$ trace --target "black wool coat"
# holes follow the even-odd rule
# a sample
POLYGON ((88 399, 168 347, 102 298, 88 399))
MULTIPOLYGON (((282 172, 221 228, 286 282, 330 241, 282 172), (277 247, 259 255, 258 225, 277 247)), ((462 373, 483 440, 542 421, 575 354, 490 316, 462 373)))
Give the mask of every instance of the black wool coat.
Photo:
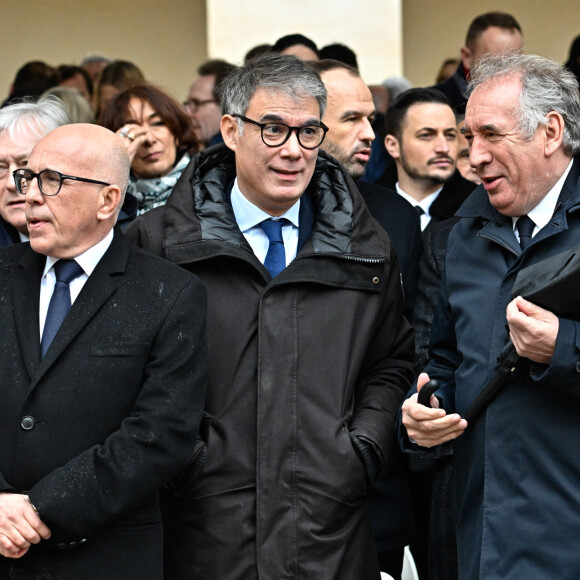
POLYGON ((43 359, 40 354, 39 327, 39 291, 46 258, 32 250, 27 242, 0 251, 0 399, 0 491, 27 493, 53 535, 32 548, 19 560, 0 557, 0 578, 58 578, 62 580, 123 580, 130 578, 157 580, 162 579, 162 534, 158 489, 184 469, 193 452, 204 402, 206 377, 205 290, 201 282, 192 275, 142 251, 130 248, 120 230, 116 230, 111 244, 82 289, 43 359))

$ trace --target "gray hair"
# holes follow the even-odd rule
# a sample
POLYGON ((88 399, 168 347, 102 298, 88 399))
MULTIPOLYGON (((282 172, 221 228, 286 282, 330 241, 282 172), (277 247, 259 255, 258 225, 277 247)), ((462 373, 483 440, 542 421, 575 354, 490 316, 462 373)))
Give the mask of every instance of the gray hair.
POLYGON ((63 86, 57 86, 45 91, 42 96, 54 95, 61 101, 65 109, 71 124, 82 123, 94 123, 94 116, 90 106, 86 98, 82 96, 80 92, 76 89, 70 88, 63 86))
POLYGON ((564 120, 563 150, 570 155, 575 155, 580 152, 580 95, 577 82, 574 76, 561 65, 545 58, 535 55, 509 54, 511 55, 486 55, 471 69, 471 81, 468 88, 469 94, 483 84, 507 77, 513 77, 519 79, 522 85, 519 101, 519 127, 523 139, 531 140, 539 125, 547 126, 547 115, 552 111, 559 113, 564 120))
POLYGON ((238 115, 245 115, 249 106, 250 101, 258 89, 265 89, 275 92, 281 92, 296 101, 309 97, 315 98, 319 105, 321 119, 324 114, 326 106, 327 95, 325 87, 318 73, 307 64, 293 56, 269 53, 251 60, 237 69, 225 78, 220 87, 220 101, 223 114, 238 115))
POLYGON ((69 124, 70 122, 62 102, 56 96, 45 96, 36 101, 30 99, 8 105, 0 110, 0 133, 8 132, 11 138, 16 138, 24 131, 28 131, 39 140, 53 130, 60 126, 69 124))

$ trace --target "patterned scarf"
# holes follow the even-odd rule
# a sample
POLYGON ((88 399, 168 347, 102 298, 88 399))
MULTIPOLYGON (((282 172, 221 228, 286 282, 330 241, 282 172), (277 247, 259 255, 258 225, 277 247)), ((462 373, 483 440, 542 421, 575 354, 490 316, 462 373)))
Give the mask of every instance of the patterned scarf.
POLYGON ((173 168, 170 173, 162 177, 143 179, 131 176, 129 186, 127 192, 138 199, 138 216, 154 208, 165 204, 170 193, 190 160, 190 156, 185 153, 178 163, 173 168))

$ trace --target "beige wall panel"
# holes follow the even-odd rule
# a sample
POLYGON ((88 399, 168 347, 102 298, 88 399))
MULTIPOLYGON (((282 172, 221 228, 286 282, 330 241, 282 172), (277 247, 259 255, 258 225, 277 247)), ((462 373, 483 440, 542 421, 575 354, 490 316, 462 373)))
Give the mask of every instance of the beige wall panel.
POLYGON ((206 58, 206 16, 204 0, 77 0, 1 0, 0 38, 2 59, 0 66, 0 95, 3 99, 15 74, 21 65, 30 60, 43 60, 52 65, 77 64, 88 54, 101 53, 112 58, 131 60, 141 68, 148 79, 168 89, 181 100, 185 97, 189 85, 195 76, 196 67, 206 58))
POLYGON ((274 42, 283 35, 299 32, 312 39, 319 47, 336 42, 347 44, 357 53, 361 73, 368 83, 376 83, 391 75, 401 74, 402 68, 401 10, 399 0, 366 0, 364 6, 359 2, 338 2, 334 0, 246 0, 242 3, 229 0, 207 0, 208 20, 208 47, 210 55, 240 63, 248 50, 258 44, 274 42))
POLYGON ((460 49, 464 42, 467 29, 470 23, 477 15, 494 10, 498 10, 510 13, 517 19, 523 29, 526 52, 539 54, 562 62, 566 60, 571 42, 580 32, 579 2, 567 0, 505 0, 501 2, 489 0, 470 1, 444 0, 403 0, 403 35, 404 73, 415 86, 424 86, 433 84, 441 63, 447 58, 458 57, 460 49))

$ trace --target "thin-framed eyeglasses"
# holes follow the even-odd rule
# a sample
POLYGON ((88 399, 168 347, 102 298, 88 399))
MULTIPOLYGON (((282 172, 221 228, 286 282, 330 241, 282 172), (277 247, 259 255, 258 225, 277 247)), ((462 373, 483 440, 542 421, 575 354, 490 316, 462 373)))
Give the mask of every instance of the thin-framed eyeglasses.
POLYGON ((63 174, 54 170, 46 169, 36 173, 28 169, 18 169, 13 172, 14 181, 17 191, 21 194, 25 195, 32 181, 36 178, 38 179, 38 185, 41 193, 46 196, 54 196, 58 194, 63 184, 63 180, 72 180, 104 186, 112 185, 102 181, 63 174))
POLYGON ((321 145, 329 128, 321 122, 320 125, 306 125, 298 127, 289 126, 280 122, 274 122, 260 123, 241 115, 235 114, 231 116, 238 118, 247 123, 260 127, 261 131, 261 137, 264 144, 270 147, 279 147, 288 141, 292 132, 295 131, 300 146, 306 149, 315 149, 321 145))
POLYGON ((194 112, 200 107, 206 104, 212 103, 216 103, 216 99, 212 99, 200 100, 195 98, 191 98, 184 102, 183 104, 185 108, 193 112, 194 112))

